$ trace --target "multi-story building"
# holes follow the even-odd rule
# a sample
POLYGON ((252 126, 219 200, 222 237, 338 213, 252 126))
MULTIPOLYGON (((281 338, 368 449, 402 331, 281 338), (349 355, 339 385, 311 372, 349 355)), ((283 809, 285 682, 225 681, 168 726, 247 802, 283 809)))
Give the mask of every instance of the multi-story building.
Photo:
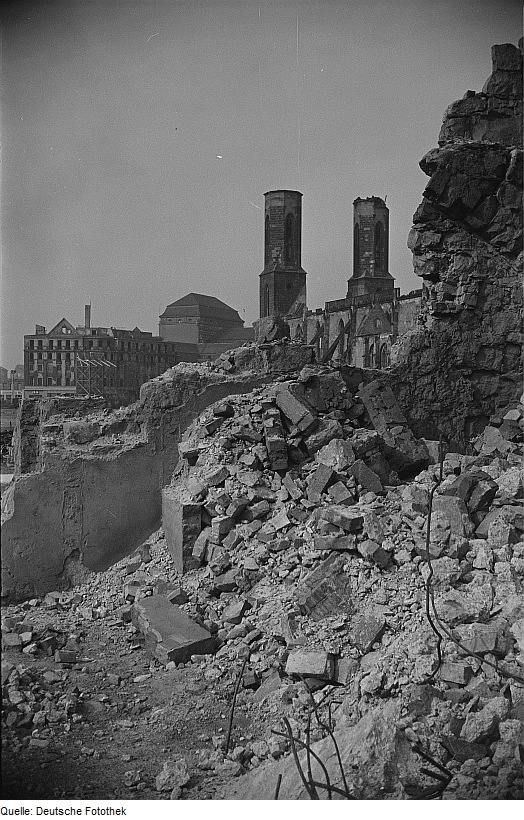
POLYGON ((91 326, 91 312, 88 304, 85 309, 85 326, 74 326, 64 317, 47 333, 45 326, 37 325, 35 334, 24 336, 24 397, 45 397, 68 394, 103 396, 111 406, 125 405, 138 399, 140 386, 179 362, 191 360, 184 355, 184 346, 174 344, 150 333, 138 329, 128 330, 91 326))
POLYGON ((264 258, 265 266, 260 276, 260 320, 273 316, 281 316, 289 325, 292 338, 315 346, 318 360, 335 360, 360 367, 381 368, 389 365, 392 346, 400 335, 415 327, 421 303, 421 290, 415 290, 402 297, 389 270, 389 210, 383 200, 377 197, 354 200, 353 239, 353 275, 348 279, 345 298, 325 303, 324 309, 307 310, 306 273, 301 266, 301 193, 296 191, 272 191, 265 194, 264 258))
POLYGON ((19 364, 13 369, 9 370, 0 366, 0 397, 3 403, 18 402, 22 396, 24 381, 24 364, 19 364))
POLYGON ((236 310, 215 297, 195 293, 191 293, 167 306, 159 321, 159 335, 165 340, 170 341, 178 346, 185 345, 184 351, 185 355, 192 356, 191 361, 213 361, 222 353, 255 339, 254 328, 244 328, 244 322, 236 310))

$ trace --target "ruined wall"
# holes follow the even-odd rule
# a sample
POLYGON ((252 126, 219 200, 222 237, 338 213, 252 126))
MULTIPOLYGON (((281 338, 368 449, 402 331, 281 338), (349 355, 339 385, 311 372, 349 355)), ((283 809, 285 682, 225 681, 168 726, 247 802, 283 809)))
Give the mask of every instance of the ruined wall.
POLYGON ((292 372, 311 361, 311 349, 276 343, 259 349, 254 345, 234 351, 223 362, 238 375, 228 375, 224 370, 203 365, 179 365, 142 386, 140 402, 121 411, 101 410, 97 413, 73 420, 64 414, 46 418, 38 429, 38 459, 33 462, 33 472, 18 476, 5 492, 2 501, 2 596, 7 600, 17 600, 64 588, 90 570, 101 571, 138 547, 161 523, 161 489, 168 483, 178 460, 178 445, 185 429, 209 405, 229 395, 246 392, 272 379, 272 366, 280 373, 292 372))
POLYGON ((417 435, 436 438, 441 431, 457 448, 464 449, 471 435, 482 430, 491 414, 517 400, 521 393, 522 347, 522 294, 520 281, 522 254, 522 55, 516 47, 507 43, 492 48, 493 72, 480 94, 470 93, 447 109, 439 140, 439 147, 430 151, 419 164, 430 178, 407 243, 413 252, 415 273, 424 280, 420 328, 401 340, 396 352, 396 366, 390 382, 417 435))

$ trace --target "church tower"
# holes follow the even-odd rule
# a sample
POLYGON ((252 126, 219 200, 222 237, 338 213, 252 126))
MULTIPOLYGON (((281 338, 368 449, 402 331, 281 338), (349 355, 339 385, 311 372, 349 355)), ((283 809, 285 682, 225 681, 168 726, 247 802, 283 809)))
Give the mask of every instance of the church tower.
POLYGON ((371 197, 365 199, 357 198, 353 203, 354 209, 353 275, 348 281, 347 298, 366 296, 376 296, 382 299, 394 298, 394 279, 388 270, 389 258, 389 210, 383 200, 377 197, 371 197))
POLYGON ((301 266, 301 239, 302 195, 299 191, 279 190, 265 193, 265 218, 264 269, 260 276, 260 318, 276 315, 293 315, 302 310, 306 303, 306 273, 301 266))

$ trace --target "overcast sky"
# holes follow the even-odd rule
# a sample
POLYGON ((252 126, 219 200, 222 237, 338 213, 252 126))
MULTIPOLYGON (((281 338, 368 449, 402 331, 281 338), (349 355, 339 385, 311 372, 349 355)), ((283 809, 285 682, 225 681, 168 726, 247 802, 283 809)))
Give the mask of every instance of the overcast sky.
POLYGON ((193 291, 216 296, 235 308, 249 325, 258 317, 258 277, 263 267, 263 193, 273 189, 297 189, 303 193, 303 266, 307 272, 308 306, 315 309, 329 300, 343 298, 352 268, 352 201, 357 197, 386 196, 390 213, 390 270, 404 293, 418 286, 405 240, 427 179, 417 165, 422 156, 436 145, 444 109, 469 89, 480 91, 491 70, 490 45, 517 41, 521 31, 521 2, 461 0, 213 0, 53 0, 4 2, 1 7, 2 39, 2 337, 1 364, 9 368, 23 361, 23 334, 34 333, 35 322, 49 329, 64 316, 76 325, 83 324, 83 305, 91 300, 93 325, 158 331, 158 317, 166 305, 193 291))

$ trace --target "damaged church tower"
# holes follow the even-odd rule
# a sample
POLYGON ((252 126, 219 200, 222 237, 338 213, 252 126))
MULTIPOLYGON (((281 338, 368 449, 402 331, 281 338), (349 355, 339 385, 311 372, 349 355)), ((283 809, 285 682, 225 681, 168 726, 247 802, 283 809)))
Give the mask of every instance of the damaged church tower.
POLYGON ((264 268, 260 276, 260 318, 272 316, 292 316, 302 314, 306 304, 306 274, 301 265, 301 245, 302 193, 297 191, 278 190, 265 193, 265 221, 264 268))
POLYGON ((389 209, 381 198, 375 196, 364 199, 360 198, 354 199, 353 270, 353 275, 348 281, 347 299, 363 296, 379 296, 383 298, 394 298, 394 278, 388 271, 389 257, 389 209))

